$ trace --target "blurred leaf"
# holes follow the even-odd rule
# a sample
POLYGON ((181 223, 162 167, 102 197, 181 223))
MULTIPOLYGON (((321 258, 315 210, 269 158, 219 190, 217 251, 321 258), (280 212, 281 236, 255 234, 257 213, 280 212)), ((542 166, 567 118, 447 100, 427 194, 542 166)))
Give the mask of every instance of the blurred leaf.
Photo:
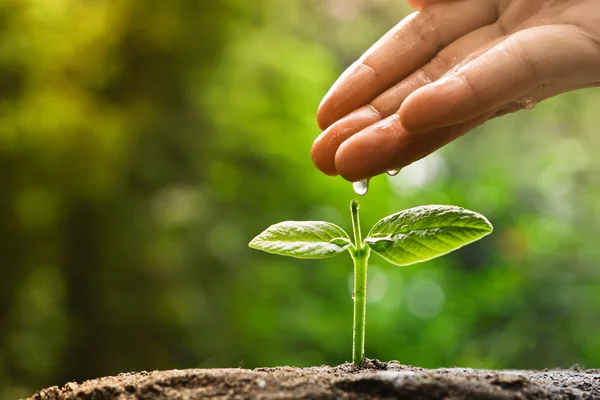
POLYGON ((412 208, 389 216, 381 220, 373 227, 365 241, 375 252, 388 261, 394 264, 403 266, 428 260, 450 252, 479 239, 488 234, 493 230, 492 226, 486 218, 479 214, 459 207, 431 205, 412 208))
POLYGON ((336 225, 328 222, 320 221, 286 221, 271 226, 251 241, 249 245, 252 248, 275 254, 308 259, 328 258, 336 255, 347 249, 352 244, 346 232, 336 225))

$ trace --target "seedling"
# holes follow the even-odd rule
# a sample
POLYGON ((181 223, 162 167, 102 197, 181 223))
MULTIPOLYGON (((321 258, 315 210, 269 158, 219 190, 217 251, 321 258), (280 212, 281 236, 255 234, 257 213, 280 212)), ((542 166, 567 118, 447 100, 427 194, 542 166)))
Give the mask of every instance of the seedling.
POLYGON ((353 365, 360 366, 364 357, 367 275, 368 260, 371 250, 394 265, 405 266, 429 260, 441 256, 477 240, 490 233, 493 227, 485 217, 477 213, 454 206, 429 205, 408 209, 384 218, 375 224, 365 239, 362 239, 359 221, 359 205, 354 199, 351 203, 351 211, 354 243, 343 229, 332 223, 321 221, 286 221, 271 226, 252 240, 249 245, 252 248, 275 254, 305 259, 318 259, 334 257, 348 250, 354 263, 354 280, 353 357, 353 365))

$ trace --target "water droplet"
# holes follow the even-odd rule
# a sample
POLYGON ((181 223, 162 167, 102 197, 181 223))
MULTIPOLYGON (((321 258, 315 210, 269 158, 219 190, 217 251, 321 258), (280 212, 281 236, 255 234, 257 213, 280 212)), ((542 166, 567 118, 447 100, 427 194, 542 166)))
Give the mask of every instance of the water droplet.
POLYGON ((528 110, 532 110, 537 106, 538 102, 529 97, 522 97, 517 99, 516 100, 517 104, 523 109, 528 110))
POLYGON ((353 188, 354 190, 357 195, 362 196, 366 194, 368 190, 369 185, 369 181, 368 179, 364 179, 353 183, 353 188))
POLYGON ((356 300, 355 292, 353 290, 352 295, 352 299, 353 301, 356 300))
POLYGON ((390 176, 396 176, 400 171, 400 169, 395 169, 387 171, 387 174, 390 176))
POLYGON ((529 101, 525 102, 525 106, 524 104, 526 110, 532 110, 536 107, 538 103, 532 100, 527 100, 529 101))

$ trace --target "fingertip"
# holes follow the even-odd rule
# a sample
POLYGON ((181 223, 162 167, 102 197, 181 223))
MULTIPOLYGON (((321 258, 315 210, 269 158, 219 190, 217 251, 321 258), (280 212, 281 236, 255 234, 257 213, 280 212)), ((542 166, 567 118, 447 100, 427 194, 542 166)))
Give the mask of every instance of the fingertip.
POLYGON ((386 171, 401 167, 399 163, 398 151, 402 146, 404 131, 394 116, 372 126, 360 133, 353 136, 340 145, 335 155, 335 167, 340 176, 349 181, 354 182, 381 174, 386 171))
POLYGON ((380 114, 374 111, 372 107, 362 107, 330 125, 315 141, 312 148, 311 153, 312 160, 316 167, 324 173, 332 176, 339 175, 335 163, 335 155, 341 145, 354 135, 374 124, 380 121, 380 114))
POLYGON ((420 88, 407 97, 401 106, 398 115, 403 126, 409 131, 414 134, 425 132, 440 127, 451 125, 462 122, 467 119, 462 115, 469 112, 465 99, 468 94, 458 78, 454 76, 450 76, 420 88))
POLYGON ((326 136, 324 131, 315 141, 311 149, 311 157, 312 161, 316 168, 325 174, 329 176, 337 176, 338 174, 335 166, 334 157, 328 150, 327 145, 325 140, 326 136))
POLYGON ((365 155, 364 154, 365 149, 360 150, 357 146, 352 144, 357 140, 349 141, 344 143, 339 147, 334 159, 335 161, 336 171, 339 167, 339 175, 343 178, 350 182, 356 182, 371 177, 365 172, 364 163, 361 161, 365 155))
POLYGON ((409 131, 413 133, 417 133, 427 130, 422 127, 427 124, 427 120, 428 116, 431 112, 432 102, 436 94, 435 88, 431 88, 431 84, 418 89, 409 95, 402 104, 398 112, 399 118, 403 126, 409 131))
POLYGON ((323 131, 325 130, 335 122, 334 115, 332 104, 330 100, 331 94, 331 89, 325 96, 319 105, 317 111, 317 123, 320 129, 323 131))

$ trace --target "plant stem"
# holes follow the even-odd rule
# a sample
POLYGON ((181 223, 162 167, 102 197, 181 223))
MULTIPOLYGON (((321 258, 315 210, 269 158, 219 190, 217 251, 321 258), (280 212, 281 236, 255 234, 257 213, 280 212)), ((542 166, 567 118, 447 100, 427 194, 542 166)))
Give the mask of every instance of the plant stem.
POLYGON ((359 206, 357 200, 351 200, 351 211, 353 231, 357 253, 362 247, 362 241, 360 224, 359 217, 359 206))
POLYGON ((353 333, 353 362, 356 367, 360 366, 364 357, 364 350, 366 319, 366 300, 367 278, 367 268, 370 251, 369 247, 363 245, 362 241, 359 218, 358 203, 353 199, 351 206, 352 221, 356 250, 351 253, 354 263, 354 292, 353 296, 354 302, 353 333))

